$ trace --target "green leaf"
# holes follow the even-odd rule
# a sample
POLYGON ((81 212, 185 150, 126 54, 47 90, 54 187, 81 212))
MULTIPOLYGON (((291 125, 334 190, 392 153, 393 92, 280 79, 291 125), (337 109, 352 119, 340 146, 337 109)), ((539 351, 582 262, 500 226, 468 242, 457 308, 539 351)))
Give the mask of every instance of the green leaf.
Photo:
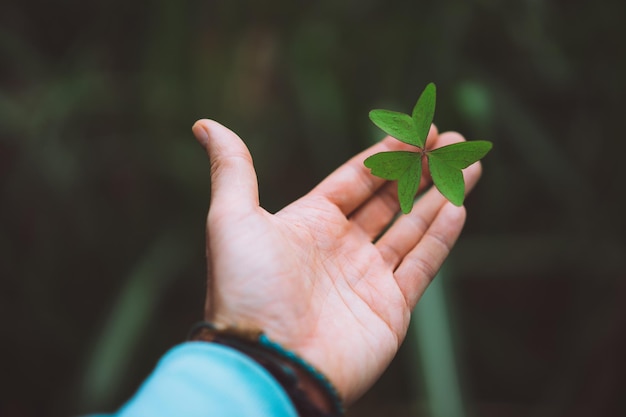
POLYGON ((398 180, 398 198, 402 212, 406 214, 410 212, 413 206, 414 200, 420 184, 422 169, 422 157, 421 153, 402 151, 394 151, 390 152, 383 152, 375 154, 369 157, 364 161, 364 165, 371 169, 372 174, 387 180, 398 180))
POLYGON ((377 126, 396 139, 419 148, 419 152, 407 152, 401 151, 380 153, 371 156, 364 161, 365 166, 371 169, 372 174, 388 180, 398 180, 398 196, 401 208, 405 214, 411 211, 421 178, 422 156, 426 155, 434 184, 441 193, 455 205, 461 206, 464 200, 465 188, 462 170, 484 157, 492 149, 492 143, 487 141, 477 141, 457 143, 432 150, 425 150, 426 141, 434 116, 436 101, 436 87, 434 83, 429 83, 421 94, 415 105, 411 116, 401 113, 385 110, 374 110, 370 112, 370 118, 377 126))
POLYGON ((389 135, 401 141, 412 145, 419 146, 416 140, 416 130, 413 119, 408 115, 403 113, 387 110, 379 110, 370 110, 369 117, 373 123, 389 135))
POLYGON ((488 141, 473 141, 469 142, 461 142, 445 146, 426 152, 431 176, 436 187, 449 201, 458 206, 463 204, 465 192, 465 186, 463 176, 461 170, 476 162, 486 155, 492 149, 492 143, 488 141))
POLYGON ((416 129, 415 131, 417 136, 417 146, 424 148, 426 141, 434 116, 436 101, 436 87, 434 83, 429 83, 424 90, 417 101, 412 113, 412 119, 416 129))
POLYGON ((435 154, 430 153, 428 156, 428 160, 429 168, 433 182, 442 195, 455 205, 460 206, 463 204, 465 191, 465 185, 461 169, 447 163, 446 159, 441 159, 435 154))
POLYGON ((456 143, 438 148, 427 152, 427 154, 435 156, 440 159, 445 160, 447 164, 459 169, 463 169, 483 158, 492 148, 492 143, 488 141, 472 141, 468 142, 464 142, 456 143))

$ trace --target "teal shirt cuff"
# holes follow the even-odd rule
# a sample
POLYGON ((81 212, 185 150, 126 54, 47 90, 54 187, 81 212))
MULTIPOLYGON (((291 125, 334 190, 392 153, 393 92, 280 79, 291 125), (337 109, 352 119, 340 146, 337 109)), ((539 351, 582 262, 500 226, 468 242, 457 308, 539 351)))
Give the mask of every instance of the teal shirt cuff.
POLYGON ((120 417, 173 417, 227 416, 232 417, 297 417, 296 411, 288 395, 273 377, 260 365, 245 355, 231 348, 217 344, 202 342, 187 342, 173 348, 164 355, 152 373, 139 389, 135 396, 113 416, 120 417))

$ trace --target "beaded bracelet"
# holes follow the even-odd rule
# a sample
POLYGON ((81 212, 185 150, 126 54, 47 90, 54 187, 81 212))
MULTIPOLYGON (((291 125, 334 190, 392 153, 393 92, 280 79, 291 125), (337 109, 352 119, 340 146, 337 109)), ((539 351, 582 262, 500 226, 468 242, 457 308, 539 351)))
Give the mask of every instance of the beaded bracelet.
POLYGON ((277 343, 272 341, 261 331, 247 331, 236 328, 219 328, 214 324, 206 322, 200 322, 193 326, 189 334, 188 340, 212 342, 225 345, 244 353, 262 366, 279 382, 291 399, 297 411, 301 417, 338 417, 344 415, 344 409, 338 392, 326 377, 303 359, 293 352, 287 350, 277 343))

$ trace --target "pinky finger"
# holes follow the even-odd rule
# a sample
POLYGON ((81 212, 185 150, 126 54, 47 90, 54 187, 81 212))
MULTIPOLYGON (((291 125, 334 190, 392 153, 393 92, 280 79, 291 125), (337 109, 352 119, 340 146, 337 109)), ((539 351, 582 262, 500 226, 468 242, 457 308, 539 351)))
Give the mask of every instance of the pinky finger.
POLYGON ((442 206, 436 217, 420 241, 404 258, 394 272, 396 280, 406 300, 408 306, 412 309, 421 297, 439 270, 458 238, 465 222, 466 212, 464 207, 457 207, 448 202, 442 206))

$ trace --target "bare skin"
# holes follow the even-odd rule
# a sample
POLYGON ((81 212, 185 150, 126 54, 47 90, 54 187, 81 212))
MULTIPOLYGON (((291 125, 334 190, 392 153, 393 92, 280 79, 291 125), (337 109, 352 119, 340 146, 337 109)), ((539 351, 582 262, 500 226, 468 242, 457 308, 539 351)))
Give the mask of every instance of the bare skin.
MULTIPOLYGON (((272 339, 297 353, 326 375, 338 390, 347 405, 352 403, 373 384, 389 364, 405 337, 412 310, 442 264, 461 232, 466 216, 465 208, 451 205, 435 188, 429 188, 428 174, 424 175, 420 189, 423 194, 410 214, 401 216, 380 236, 399 212, 396 185, 371 175, 362 160, 374 153, 391 150, 411 150, 410 146, 388 137, 349 160, 307 194, 273 215, 260 207, 257 179, 250 153, 239 137, 223 126, 211 120, 199 120, 193 127, 193 133, 209 154, 211 169, 211 200, 207 223, 207 249, 208 279, 205 319, 216 323, 262 330, 272 339)), ((428 147, 433 148, 464 140, 461 135, 452 132, 439 134, 433 125, 428 138, 428 147)), ((480 177, 481 165, 476 163, 464 171, 467 191, 471 190, 480 177)))

